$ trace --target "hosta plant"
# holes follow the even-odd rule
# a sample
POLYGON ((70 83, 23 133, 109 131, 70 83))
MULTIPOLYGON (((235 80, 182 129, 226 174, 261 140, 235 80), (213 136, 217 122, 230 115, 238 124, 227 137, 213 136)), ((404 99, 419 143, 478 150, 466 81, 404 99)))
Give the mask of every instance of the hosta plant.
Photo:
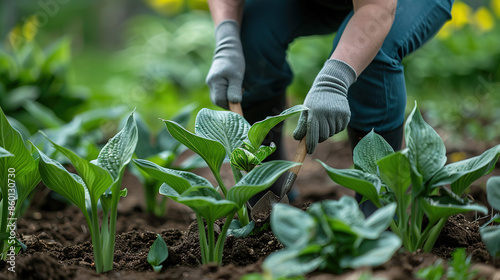
POLYGON ((164 121, 168 131, 175 139, 197 154, 204 160, 214 176, 218 186, 214 186, 206 179, 190 172, 165 168, 146 160, 138 159, 133 160, 141 169, 164 183, 160 188, 160 193, 178 202, 188 206, 195 212, 200 234, 201 257, 203 263, 215 262, 221 264, 224 242, 233 217, 237 213, 242 227, 251 226, 245 204, 254 195, 266 189, 283 173, 299 163, 280 161, 262 162, 274 149, 268 146, 260 146, 269 131, 277 124, 290 116, 305 110, 304 106, 297 106, 287 110, 276 116, 268 118, 251 126, 244 118, 233 112, 202 109, 196 116, 195 133, 190 132, 173 121, 164 121), (228 188, 222 180, 220 172, 225 157, 230 157, 235 183, 233 187, 228 188), (226 218, 225 222, 216 241, 214 231, 214 222, 220 218, 226 218), (238 167, 244 169, 243 175, 238 167))
POLYGON ((487 209, 483 206, 472 203, 468 198, 464 196, 471 183, 492 171, 500 155, 500 145, 493 147, 479 156, 461 161, 447 164, 446 151, 443 141, 430 125, 425 122, 420 113, 416 105, 405 123, 405 132, 406 148, 401 151, 394 152, 388 143, 380 136, 373 132, 364 137, 354 149, 353 158, 355 169, 337 169, 329 167, 322 163, 332 180, 359 193, 376 206, 381 207, 391 202, 397 202, 397 211, 391 227, 393 231, 400 236, 406 249, 412 251, 423 249, 427 252, 431 250, 448 217, 460 213, 475 211, 486 213, 487 209))
POLYGON ((26 145, 20 133, 12 127, 1 108, 0 109, 0 186, 1 190, 0 207, 0 255, 1 259, 5 259, 8 254, 14 254, 19 251, 21 244, 15 237, 17 220, 20 217, 24 202, 28 196, 40 181, 40 175, 38 171, 38 157, 31 147, 26 145), (11 247, 15 248, 13 251, 11 247))
POLYGON ((341 273, 350 268, 381 265, 391 258, 401 245, 401 240, 396 234, 386 231, 392 221, 396 208, 395 202, 378 210, 366 220, 355 199, 347 195, 336 201, 330 200, 312 203, 306 212, 285 204, 279 204, 274 207, 271 214, 271 227, 278 240, 284 245, 285 249, 272 253, 264 262, 263 268, 271 273, 273 278, 296 276, 319 270, 335 273, 341 273))
MULTIPOLYGON (((480 234, 482 239, 485 244, 487 249, 493 258, 494 259, 500 258, 500 225, 490 225, 494 223, 500 224, 500 214, 495 214, 491 219, 491 220, 480 228, 480 234)), ((486 186, 487 190, 487 199, 489 203, 495 211, 500 211, 500 176, 496 176, 489 179, 486 186)))
MULTIPOLYGON (((172 137, 164 128, 155 136, 138 114, 137 118, 138 134, 138 144, 135 153, 135 157, 145 159, 158 165, 164 167, 182 170, 189 170, 204 166, 204 163, 198 155, 194 155, 187 158, 181 162, 177 162, 181 154, 185 151, 185 147, 172 137)), ((134 165, 130 165, 130 170, 139 180, 142 183, 145 197, 146 212, 153 214, 158 217, 163 217, 166 213, 167 197, 163 196, 158 200, 160 186, 162 182, 151 176, 134 165)), ((171 119, 179 124, 185 126, 189 123, 194 106, 193 104, 184 107, 171 119)))
POLYGON ((50 158, 39 150, 40 157, 39 168, 43 183, 49 188, 65 197, 82 210, 88 225, 92 240, 94 255, 95 268, 98 273, 111 270, 113 266, 113 261, 116 229, 117 209, 120 196, 126 196, 126 189, 121 190, 121 184, 126 165, 130 162, 137 143, 137 127, 132 113, 129 117, 123 129, 107 142, 100 152, 96 160, 88 161, 79 157, 75 152, 51 142, 55 149, 66 156, 71 162, 79 175, 68 172, 59 162, 50 158), (98 210, 102 208, 101 216, 98 210))
POLYGON ((147 256, 147 260, 148 262, 152 267, 155 272, 160 272, 163 266, 162 264, 168 257, 168 248, 165 242, 162 237, 158 234, 157 233, 157 238, 151 246, 147 256))

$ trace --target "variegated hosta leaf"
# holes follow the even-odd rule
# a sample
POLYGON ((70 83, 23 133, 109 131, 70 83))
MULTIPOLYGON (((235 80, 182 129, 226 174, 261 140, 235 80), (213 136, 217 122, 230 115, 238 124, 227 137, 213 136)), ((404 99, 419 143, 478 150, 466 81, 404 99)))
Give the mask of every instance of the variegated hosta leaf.
POLYGON ((149 161, 140 159, 134 159, 133 162, 141 169, 152 177, 160 181, 165 183, 178 192, 178 193, 182 193, 194 186, 207 186, 213 188, 213 187, 209 181, 202 177, 190 172, 181 171, 165 168, 158 165, 149 161))
POLYGON ((244 171, 249 172, 257 165, 261 164, 261 161, 253 154, 247 150, 243 148, 236 148, 231 154, 230 161, 231 165, 232 165, 239 169, 244 171))
POLYGON ((251 148, 251 152, 256 152, 261 145, 266 136, 272 128, 282 121, 291 116, 306 110, 308 110, 308 108, 302 105, 297 105, 284 111, 279 115, 269 117, 262 121, 253 124, 248 132, 248 137, 251 148))
POLYGON ((108 142, 101 151, 97 159, 97 165, 98 165, 106 169, 112 175, 114 180, 117 180, 123 167, 129 163, 135 150, 138 139, 138 131, 134 117, 134 113, 131 113, 123 129, 112 138, 108 142))
POLYGON ((263 161, 276 150, 276 145, 273 143, 275 142, 271 142, 270 146, 260 146, 259 148, 255 154, 258 160, 263 161))
POLYGON ((277 161, 264 162, 262 165, 255 168, 247 174, 233 187, 228 192, 227 199, 236 202, 240 207, 253 196, 271 186, 278 178, 282 174, 293 167, 302 164, 297 162, 281 161, 277 161))
POLYGON ((247 139, 247 134, 250 128, 249 124, 243 117, 236 113, 228 111, 217 111, 204 108, 198 114, 196 118, 195 129, 195 133, 200 136, 219 142, 224 146, 229 157, 234 150, 242 145, 243 141, 247 139))
POLYGON ((446 150, 443 141, 434 129, 428 124, 424 120, 416 104, 413 110, 407 119, 405 126, 405 134, 406 144, 408 148, 408 156, 411 166, 417 170, 422 177, 424 183, 434 176, 445 164, 447 160, 446 155, 446 150))

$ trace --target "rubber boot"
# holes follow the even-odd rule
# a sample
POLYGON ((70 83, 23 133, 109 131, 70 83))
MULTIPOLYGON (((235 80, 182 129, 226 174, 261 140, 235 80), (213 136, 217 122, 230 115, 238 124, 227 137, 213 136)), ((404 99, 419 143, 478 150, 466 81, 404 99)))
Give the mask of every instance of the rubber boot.
MULTIPOLYGON (((257 105, 247 109, 243 108, 243 113, 246 120, 251 124, 265 119, 266 117, 280 114, 287 107, 286 100, 286 95, 283 93, 276 97, 264 102, 262 102, 257 105)), ((282 138, 283 122, 281 122, 272 129, 265 138, 262 144, 268 146, 272 142, 276 144, 276 149, 264 162, 275 160, 286 160, 286 150, 282 138)), ((281 188, 285 179, 283 174, 270 188, 257 194, 249 200, 250 205, 254 205, 269 189, 275 194, 279 196, 281 192, 281 188)))
MULTIPOLYGON (((403 135, 404 129, 404 125, 401 125, 400 127, 392 131, 385 133, 379 133, 389 144, 393 148, 394 152, 400 150, 402 146, 403 135)), ((347 129, 349 141, 351 148, 352 153, 355 147, 363 137, 369 133, 369 132, 360 131, 349 126, 347 129)), ((364 213, 365 217, 371 216, 378 208, 369 200, 360 203, 363 197, 363 196, 356 192, 355 197, 359 205, 360 210, 364 213)))

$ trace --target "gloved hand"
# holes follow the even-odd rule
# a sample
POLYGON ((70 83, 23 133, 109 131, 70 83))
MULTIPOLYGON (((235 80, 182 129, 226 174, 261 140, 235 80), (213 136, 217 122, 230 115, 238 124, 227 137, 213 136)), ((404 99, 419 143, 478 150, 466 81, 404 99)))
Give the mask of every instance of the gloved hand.
POLYGON ((228 109, 228 101, 236 103, 241 102, 242 98, 242 85, 245 68, 245 64, 240 37, 239 24, 233 20, 226 20, 218 24, 215 31, 216 43, 216 47, 212 64, 206 79, 206 82, 210 89, 210 95, 211 101, 216 105, 228 109))
POLYGON ((305 99, 304 104, 310 110, 302 112, 293 135, 296 140, 300 140, 306 135, 306 139, 307 153, 312 154, 315 149, 317 144, 324 141, 335 134, 345 129, 349 122, 351 115, 347 98, 348 89, 352 83, 354 83, 357 77, 356 71, 346 63, 342 61, 334 59, 330 59, 325 62, 323 67, 317 76, 310 90, 305 99))

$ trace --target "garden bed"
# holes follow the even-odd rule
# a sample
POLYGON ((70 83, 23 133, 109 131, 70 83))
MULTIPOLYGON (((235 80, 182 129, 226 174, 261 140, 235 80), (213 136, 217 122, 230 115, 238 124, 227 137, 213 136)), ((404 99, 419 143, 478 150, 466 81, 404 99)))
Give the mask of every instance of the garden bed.
MULTIPOLYGON (((129 174, 125 175, 123 187, 128 188, 128 197, 121 199, 118 218, 116 245, 113 270, 99 275, 94 272, 92 246, 84 217, 77 207, 68 207, 47 195, 48 188, 41 190, 31 207, 23 218, 18 221, 18 232, 21 239, 29 249, 16 257, 16 273, 7 271, 5 262, 0 262, 0 279, 217 279, 238 279, 243 275, 254 272, 261 272, 262 258, 283 247, 270 231, 263 231, 256 235, 241 239, 237 239, 231 236, 226 240, 223 263, 223 267, 200 265, 200 256, 197 225, 190 209, 169 201, 167 217, 162 219, 143 213, 144 206, 142 189, 137 179, 129 174), (148 251, 155 239, 158 232, 168 244, 169 255, 161 273, 154 273, 146 260, 148 251)), ((466 251, 483 275, 488 275, 492 278, 495 273, 500 273, 500 262, 494 263, 480 239, 477 227, 488 219, 478 219, 472 213, 466 216, 458 215, 449 220, 442 232, 432 253, 417 252, 413 253, 398 252, 390 261, 378 268, 373 269, 373 274, 392 279, 412 279, 414 273, 423 267, 431 265, 439 258, 447 259, 455 248, 464 247, 466 251)), ((296 183, 301 196, 293 204, 298 207, 306 208, 308 204, 325 199, 338 199, 344 195, 352 195, 353 192, 337 185, 330 180, 320 164, 311 159, 319 159, 336 168, 348 168, 352 163, 349 145, 345 142, 328 142, 321 144, 313 155, 307 157, 296 183)), ((483 178, 471 187, 471 195, 479 204, 487 205, 484 184, 487 178, 483 178)), ((306 279, 345 279, 357 276, 363 269, 338 276, 320 273, 309 274, 306 279)), ((465 151, 467 158, 478 155, 484 151, 485 147, 469 145, 478 149, 465 151)), ((289 138, 287 146, 291 155, 297 143, 289 138)), ((209 170, 198 170, 197 173, 205 175, 210 179, 209 170)), ((500 174, 499 164, 492 174, 500 174)))

